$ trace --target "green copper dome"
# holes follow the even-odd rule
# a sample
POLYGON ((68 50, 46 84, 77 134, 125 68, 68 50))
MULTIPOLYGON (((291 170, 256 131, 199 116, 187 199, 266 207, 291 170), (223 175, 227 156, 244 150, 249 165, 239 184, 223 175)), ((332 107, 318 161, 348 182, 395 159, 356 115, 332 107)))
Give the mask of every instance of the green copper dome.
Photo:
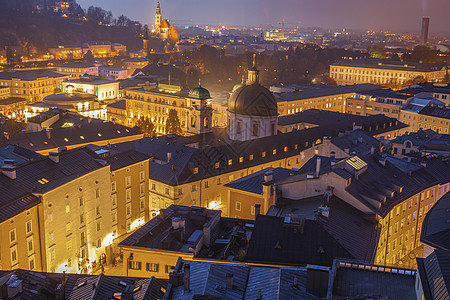
POLYGON ((211 98, 210 94, 208 90, 204 88, 199 85, 199 86, 190 90, 188 96, 190 98, 201 100, 211 99, 209 98, 211 98))

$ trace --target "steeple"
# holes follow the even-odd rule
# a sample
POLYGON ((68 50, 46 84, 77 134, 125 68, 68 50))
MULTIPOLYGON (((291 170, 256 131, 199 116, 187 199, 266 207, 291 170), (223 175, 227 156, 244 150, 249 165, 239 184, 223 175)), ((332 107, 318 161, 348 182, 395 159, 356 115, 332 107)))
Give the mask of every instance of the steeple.
POLYGON ((155 16, 155 22, 154 26, 155 30, 159 30, 161 23, 161 10, 159 1, 158 0, 157 5, 155 16))
POLYGON ((256 67, 256 54, 253 54, 253 62, 252 69, 251 67, 248 71, 247 85, 256 84, 254 83, 259 83, 259 72, 256 67))

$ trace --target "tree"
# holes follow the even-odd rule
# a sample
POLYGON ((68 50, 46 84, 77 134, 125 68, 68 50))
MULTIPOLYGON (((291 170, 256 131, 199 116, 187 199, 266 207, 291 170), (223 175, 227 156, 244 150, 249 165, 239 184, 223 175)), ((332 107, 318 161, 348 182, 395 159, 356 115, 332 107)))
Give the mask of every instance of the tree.
POLYGON ((180 122, 177 112, 174 108, 169 111, 169 115, 166 122, 166 130, 165 128, 166 134, 173 134, 182 135, 183 133, 180 122))
POLYGON ((375 46, 369 46, 367 50, 368 54, 372 57, 375 58, 379 58, 381 59, 386 57, 386 53, 384 49, 384 47, 377 45, 373 45, 375 46))
POLYGON ((446 73, 444 77, 442 82, 445 83, 450 83, 450 75, 447 67, 446 69, 446 73))
POLYGON ((417 76, 405 82, 405 85, 412 85, 419 84, 425 82, 426 82, 426 80, 423 76, 419 75, 420 76, 417 76))
POLYGON ((143 130, 144 137, 152 137, 156 135, 156 131, 154 125, 148 117, 141 116, 138 120, 136 125, 141 128, 142 132, 143 130))

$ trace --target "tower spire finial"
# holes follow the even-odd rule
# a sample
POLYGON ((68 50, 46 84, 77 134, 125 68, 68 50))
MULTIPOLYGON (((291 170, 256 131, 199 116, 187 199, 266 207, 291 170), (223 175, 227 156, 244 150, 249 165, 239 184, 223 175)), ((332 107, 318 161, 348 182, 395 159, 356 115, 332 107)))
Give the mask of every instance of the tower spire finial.
POLYGON ((256 67, 256 53, 254 53, 253 56, 253 67, 256 67))
POLYGON ((198 83, 199 87, 201 87, 201 78, 199 76, 198 83))

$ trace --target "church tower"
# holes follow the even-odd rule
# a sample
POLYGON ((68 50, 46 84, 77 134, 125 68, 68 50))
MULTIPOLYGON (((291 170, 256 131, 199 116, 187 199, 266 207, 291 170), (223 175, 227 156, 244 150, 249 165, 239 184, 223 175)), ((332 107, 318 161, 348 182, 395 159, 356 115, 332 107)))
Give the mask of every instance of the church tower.
POLYGON ((190 91, 187 100, 188 112, 186 117, 187 133, 192 134, 200 134, 207 133, 212 131, 212 109, 210 103, 211 99, 210 94, 208 90, 204 88, 199 84, 199 86, 191 90, 190 91))
POLYGON ((158 31, 160 27, 161 23, 161 10, 159 1, 158 0, 157 5, 155 16, 155 22, 154 27, 155 31, 158 31))

